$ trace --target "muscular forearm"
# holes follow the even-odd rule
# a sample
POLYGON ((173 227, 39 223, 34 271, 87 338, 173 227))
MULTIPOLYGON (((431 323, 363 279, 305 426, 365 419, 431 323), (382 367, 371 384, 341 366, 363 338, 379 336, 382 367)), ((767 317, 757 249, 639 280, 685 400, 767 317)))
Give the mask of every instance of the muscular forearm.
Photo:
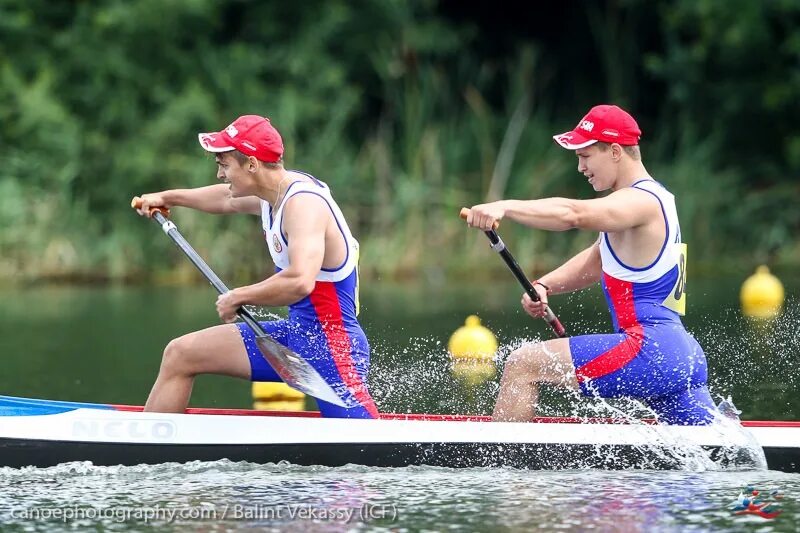
POLYGON ((577 227, 576 200, 555 197, 536 200, 507 200, 501 201, 506 217, 525 225, 541 229, 555 231, 564 231, 577 227))
POLYGON ((315 280, 302 277, 294 274, 289 270, 284 270, 259 283, 240 287, 233 290, 238 305, 252 305, 272 307, 279 307, 294 304, 311 293, 315 285, 315 280))
POLYGON ((598 245, 596 244, 576 255, 558 268, 538 279, 549 288, 552 294, 567 293, 585 288, 599 281, 602 270, 598 245))
POLYGON ((164 191, 162 194, 166 202, 172 206, 178 206, 191 208, 214 214, 228 214, 236 212, 231 201, 230 190, 229 186, 225 184, 215 184, 210 186, 188 189, 176 189, 164 191))

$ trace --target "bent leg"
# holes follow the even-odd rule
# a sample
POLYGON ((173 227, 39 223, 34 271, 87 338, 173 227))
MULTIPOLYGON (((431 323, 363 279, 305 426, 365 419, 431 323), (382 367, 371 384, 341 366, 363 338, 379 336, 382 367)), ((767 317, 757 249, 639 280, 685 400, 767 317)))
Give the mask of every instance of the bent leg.
POLYGON ((706 387, 707 365, 702 350, 680 325, 662 324, 648 326, 636 334, 597 334, 572 337, 569 342, 581 392, 585 395, 605 398, 626 397, 640 399, 653 410, 660 423, 688 425, 706 424, 712 420, 716 410, 706 387))
POLYGON ((655 398, 647 398, 645 401, 656 414, 659 423, 675 425, 705 425, 713 422, 718 411, 706 386, 702 386, 655 398))
POLYGON ((159 373, 145 406, 145 411, 162 412, 183 412, 188 404, 195 376, 199 374, 216 374, 249 379, 251 374, 251 365, 238 329, 234 324, 225 324, 194 332, 172 340, 165 348, 159 373))
POLYGON ((547 382, 577 391, 578 387, 568 339, 554 339, 541 343, 528 343, 511 353, 505 365, 498 397, 493 414, 493 421, 529 421, 533 418, 538 400, 538 383, 547 382))

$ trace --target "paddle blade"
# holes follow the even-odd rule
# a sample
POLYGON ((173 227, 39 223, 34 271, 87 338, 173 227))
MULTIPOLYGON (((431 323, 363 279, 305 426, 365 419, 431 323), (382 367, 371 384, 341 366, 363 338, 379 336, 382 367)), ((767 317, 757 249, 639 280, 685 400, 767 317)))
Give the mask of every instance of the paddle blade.
POLYGON ((256 335, 256 342, 263 356, 285 383, 294 389, 321 400, 347 408, 357 407, 359 403, 352 394, 348 394, 347 388, 342 383, 341 390, 334 390, 307 361, 267 335, 256 335))

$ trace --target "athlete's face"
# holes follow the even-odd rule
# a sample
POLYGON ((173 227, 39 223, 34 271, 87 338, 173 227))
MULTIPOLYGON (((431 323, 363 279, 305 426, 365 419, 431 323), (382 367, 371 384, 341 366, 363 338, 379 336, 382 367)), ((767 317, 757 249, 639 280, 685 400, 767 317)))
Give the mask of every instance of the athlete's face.
POLYGON ((215 158, 218 167, 217 174, 217 178, 225 183, 230 184, 231 197, 239 197, 248 196, 253 194, 252 190, 254 183, 254 175, 252 171, 252 162, 248 161, 242 163, 229 152, 217 153, 215 158))
POLYGON ((578 159, 578 172, 582 173, 587 179, 590 185, 598 192, 612 188, 616 179, 616 175, 617 167, 614 156, 615 152, 614 147, 619 145, 612 145, 604 150, 595 144, 576 150, 578 159))

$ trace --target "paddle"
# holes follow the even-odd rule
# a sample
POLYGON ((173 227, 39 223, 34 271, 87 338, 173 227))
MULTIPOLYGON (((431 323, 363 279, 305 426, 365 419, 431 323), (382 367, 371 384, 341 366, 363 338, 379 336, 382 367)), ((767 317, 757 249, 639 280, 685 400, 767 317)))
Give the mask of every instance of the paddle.
MULTIPOLYGON (((504 243, 495 230, 499 227, 499 223, 495 222, 493 229, 484 232, 491 243, 491 248, 499 254, 522 286, 525 291, 533 301, 540 301, 538 294, 504 243)), ((558 337, 567 337, 566 330, 548 305, 544 318, 551 327, 558 337)), ((471 211, 467 208, 462 208, 459 215, 465 221, 471 211)))
MULTIPOLYGON (((347 408, 359 405, 356 399, 351 395, 346 395, 347 389, 343 387, 338 391, 334 390, 305 359, 276 341, 268 335, 247 309, 240 307, 236 313, 255 331, 257 344, 262 355, 286 384, 310 396, 347 408)), ((220 294, 230 291, 227 287, 185 239, 172 221, 168 219, 169 210, 164 208, 151 208, 152 217, 220 294)), ((135 196, 130 205, 137 210, 141 208, 141 198, 135 196)))

